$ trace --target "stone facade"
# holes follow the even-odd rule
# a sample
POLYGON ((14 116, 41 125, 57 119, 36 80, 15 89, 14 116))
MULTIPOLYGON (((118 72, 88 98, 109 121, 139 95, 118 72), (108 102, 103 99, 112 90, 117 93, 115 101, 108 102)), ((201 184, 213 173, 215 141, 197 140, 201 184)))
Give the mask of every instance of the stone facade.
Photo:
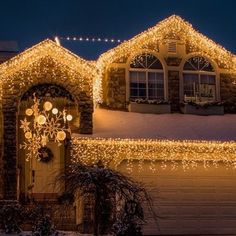
POLYGON ((236 75, 228 74, 221 74, 220 77, 220 89, 221 99, 224 103, 224 108, 226 113, 236 113, 236 83, 234 82, 232 82, 236 80, 236 75))
POLYGON ((174 112, 179 111, 179 105, 180 101, 179 92, 179 72, 177 71, 168 71, 168 94, 169 100, 171 104, 171 111, 174 112))
POLYGON ((103 80, 103 86, 104 96, 105 106, 110 108, 113 109, 118 109, 122 110, 126 109, 126 86, 125 73, 125 69, 123 68, 112 68, 107 72, 107 76, 105 80, 103 80))

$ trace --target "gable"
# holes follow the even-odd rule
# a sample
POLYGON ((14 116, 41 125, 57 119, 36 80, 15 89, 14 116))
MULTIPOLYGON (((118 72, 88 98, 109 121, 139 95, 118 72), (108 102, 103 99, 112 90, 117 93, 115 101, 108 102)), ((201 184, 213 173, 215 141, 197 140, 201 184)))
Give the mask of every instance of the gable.
POLYGON ((77 56, 68 50, 58 45, 51 40, 47 39, 25 51, 19 54, 8 61, 0 65, 0 76, 2 79, 11 76, 16 73, 20 71, 28 70, 30 67, 44 58, 50 58, 54 61, 59 63, 66 67, 70 70, 75 72, 83 78, 92 79, 94 75, 94 67, 92 62, 89 62, 77 56))
POLYGON ((175 15, 174 15, 160 22, 153 27, 143 32, 129 40, 112 49, 101 55, 98 61, 98 67, 102 67, 109 63, 119 60, 123 57, 129 56, 132 52, 136 51, 137 52, 151 47, 152 45, 152 49, 158 51, 158 45, 162 42, 168 38, 171 39, 179 39, 188 46, 189 52, 197 52, 202 53, 217 62, 218 66, 223 68, 232 70, 232 71, 236 72, 236 56, 228 51, 226 49, 205 36, 193 28, 191 24, 187 22, 180 17, 175 15))

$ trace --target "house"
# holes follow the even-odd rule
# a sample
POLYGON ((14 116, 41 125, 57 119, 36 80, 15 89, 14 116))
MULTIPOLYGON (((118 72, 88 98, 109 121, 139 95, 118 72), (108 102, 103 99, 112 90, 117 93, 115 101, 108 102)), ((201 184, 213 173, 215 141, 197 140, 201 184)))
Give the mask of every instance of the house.
MULTIPOLYGON (((235 234, 236 228, 236 173, 235 169, 236 165, 236 56, 195 30, 191 25, 178 16, 171 16, 146 31, 102 54, 97 61, 87 61, 49 40, 40 43, 0 65, 1 93, 1 165, 0 198, 7 200, 16 199, 21 201, 32 198, 38 201, 49 201, 58 207, 56 200, 65 186, 53 186, 56 174, 65 168, 65 163, 79 159, 86 163, 96 163, 99 159, 106 165, 128 173, 145 184, 152 197, 155 210, 160 217, 158 227, 150 214, 146 211, 147 223, 144 227, 144 233, 148 235, 220 235, 235 234), (70 145, 66 142, 60 146, 53 142, 48 142, 47 147, 52 153, 51 161, 45 163, 32 159, 26 161, 27 152, 19 147, 24 139, 24 134, 20 128, 21 121, 25 118, 25 110, 31 106, 35 95, 44 102, 48 100, 58 108, 66 107, 74 117, 70 125, 73 133, 70 145), (72 152, 71 159, 68 152, 72 152)), ((67 228, 73 228, 76 222, 84 233, 91 216, 82 213, 89 211, 89 203, 84 202, 69 207, 67 228)))

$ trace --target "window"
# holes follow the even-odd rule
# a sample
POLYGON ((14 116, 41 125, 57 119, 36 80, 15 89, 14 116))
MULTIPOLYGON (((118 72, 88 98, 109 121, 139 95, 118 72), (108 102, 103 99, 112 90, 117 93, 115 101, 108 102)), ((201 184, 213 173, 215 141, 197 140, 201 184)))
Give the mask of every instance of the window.
POLYGON ((184 100, 187 101, 202 102, 215 101, 216 99, 216 75, 214 70, 211 64, 208 60, 203 57, 192 57, 185 62, 183 70, 183 80, 184 100))
POLYGON ((140 99, 149 100, 160 100, 164 99, 164 74, 162 65, 160 61, 156 57, 151 54, 146 53, 138 56, 133 59, 130 65, 129 75, 130 87, 130 100, 140 99))

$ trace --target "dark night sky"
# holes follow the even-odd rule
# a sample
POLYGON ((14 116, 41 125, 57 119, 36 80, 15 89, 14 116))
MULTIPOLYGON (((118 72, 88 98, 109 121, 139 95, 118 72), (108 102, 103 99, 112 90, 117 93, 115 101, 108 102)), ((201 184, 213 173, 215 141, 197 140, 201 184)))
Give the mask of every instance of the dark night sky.
MULTIPOLYGON (((143 1, 137 0, 119 0, 115 1, 99 0, 33 0, 0 0, 0 40, 17 40, 22 50, 31 46, 46 38, 52 38, 56 35, 65 36, 87 36, 94 37, 128 39, 148 28, 153 26, 161 20, 173 14, 179 15, 183 18, 188 21, 199 31, 223 46, 232 52, 236 54, 236 19, 235 14, 236 4, 236 0, 147 0, 143 1)), ((104 50, 115 45, 110 43, 68 42, 62 41, 62 45, 74 51, 81 56, 90 59, 94 59, 104 50)))

